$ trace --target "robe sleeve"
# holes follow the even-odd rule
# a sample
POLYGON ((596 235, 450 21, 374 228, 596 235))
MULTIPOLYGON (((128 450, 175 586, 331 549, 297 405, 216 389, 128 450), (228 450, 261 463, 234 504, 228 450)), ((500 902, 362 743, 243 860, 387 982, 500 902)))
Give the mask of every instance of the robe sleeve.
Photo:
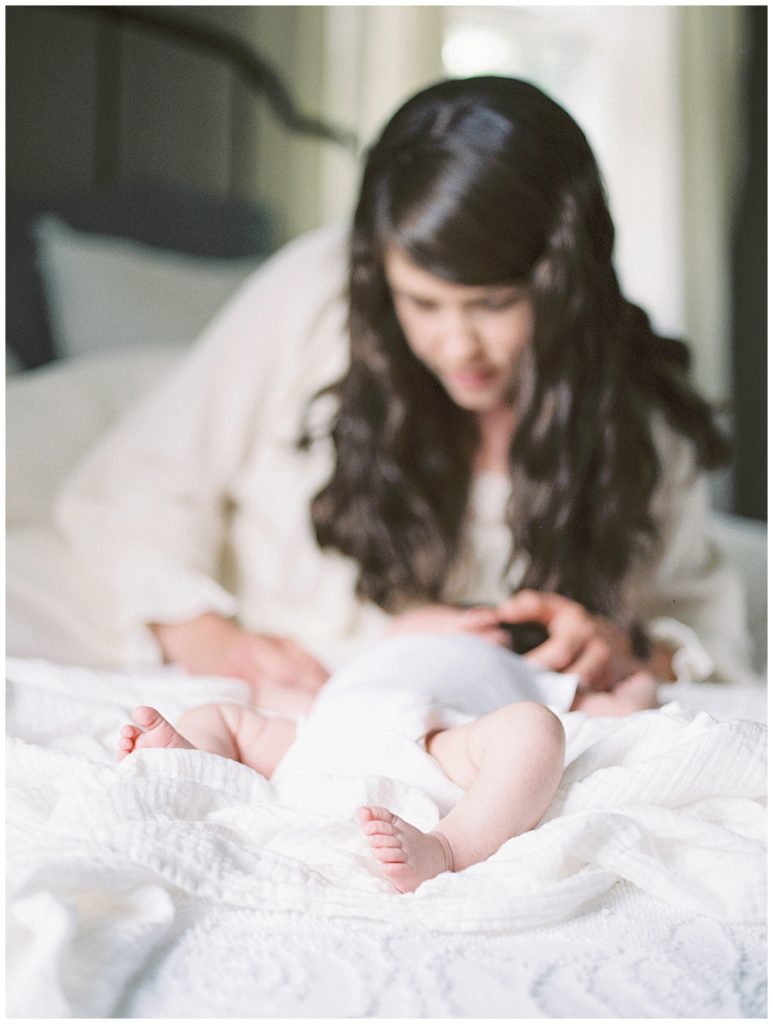
POLYGON ((80 559, 85 559, 102 580, 130 649, 120 653, 124 662, 160 660, 160 650, 146 624, 153 622, 181 622, 210 611, 229 617, 238 614, 238 597, 223 586, 219 573, 227 531, 230 486, 270 418, 282 414, 281 399, 287 381, 303 369, 304 345, 322 321, 329 322, 331 305, 341 306, 345 272, 345 231, 338 225, 305 236, 276 254, 242 286, 168 378, 164 380, 105 435, 64 484, 55 505, 55 521, 80 559))
POLYGON ((642 624, 653 639, 666 641, 676 648, 673 663, 678 680, 708 680, 747 682, 756 679, 750 661, 751 644, 746 622, 745 596, 740 578, 713 539, 711 527, 708 478, 696 469, 692 445, 660 423, 656 423, 655 436, 664 476, 652 504, 659 531, 658 541, 652 553, 633 574, 629 591, 631 614, 642 624))

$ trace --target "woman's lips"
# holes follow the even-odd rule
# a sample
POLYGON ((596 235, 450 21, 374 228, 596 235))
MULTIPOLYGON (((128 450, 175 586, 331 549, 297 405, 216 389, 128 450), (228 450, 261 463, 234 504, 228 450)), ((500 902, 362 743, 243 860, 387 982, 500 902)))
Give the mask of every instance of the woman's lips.
POLYGON ((489 385, 495 377, 495 372, 490 369, 460 369, 449 373, 449 378, 457 385, 467 389, 481 389, 489 385))

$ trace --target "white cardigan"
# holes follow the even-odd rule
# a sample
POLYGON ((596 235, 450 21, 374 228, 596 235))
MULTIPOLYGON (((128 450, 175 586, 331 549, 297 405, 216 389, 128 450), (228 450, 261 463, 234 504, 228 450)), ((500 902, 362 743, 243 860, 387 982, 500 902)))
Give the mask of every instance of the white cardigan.
MULTIPOLYGON (((237 617, 247 629, 287 634, 332 667, 387 631, 390 617, 380 609, 355 597, 356 565, 341 554, 319 550, 310 524, 309 501, 331 474, 333 446, 326 440, 301 453, 294 444, 311 394, 340 377, 346 368, 345 228, 336 225, 303 237, 276 254, 241 289, 210 326, 180 366, 99 443, 65 485, 56 506, 57 522, 78 552, 102 575, 123 640, 122 661, 127 667, 158 663, 162 654, 145 623, 184 621, 208 610, 237 617)), ((653 507, 662 531, 656 555, 629 577, 625 590, 629 610, 658 636, 679 642, 679 677, 740 679, 748 673, 748 647, 740 583, 707 539, 707 485, 692 472, 688 445, 659 425, 655 435, 666 470, 653 507)), ((464 542, 445 595, 448 600, 496 601, 506 596, 524 566, 517 561, 507 582, 500 578, 511 544, 503 516, 509 485, 504 478, 483 474, 474 482, 464 542)))

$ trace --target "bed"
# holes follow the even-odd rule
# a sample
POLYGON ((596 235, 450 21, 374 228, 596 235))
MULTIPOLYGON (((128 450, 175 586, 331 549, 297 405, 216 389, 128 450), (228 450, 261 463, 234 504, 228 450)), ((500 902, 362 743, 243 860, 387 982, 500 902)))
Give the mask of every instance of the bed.
MULTIPOLYGON (((209 266, 162 265, 148 238, 121 237, 75 225, 57 208, 34 216, 53 340, 17 351, 24 369, 7 378, 7 1014, 12 1017, 766 1017, 766 530, 758 524, 716 515, 716 537, 738 565, 747 587, 757 676, 733 687, 685 682, 661 688, 663 707, 619 722, 575 716, 569 721, 569 757, 562 785, 540 829, 511 841, 484 864, 433 879, 413 894, 400 897, 379 874, 351 814, 364 799, 379 799, 431 826, 435 809, 419 789, 368 776, 291 777, 275 787, 243 766, 199 751, 147 750, 115 763, 119 727, 138 703, 152 703, 173 720, 184 708, 216 699, 245 700, 245 686, 236 680, 192 678, 173 668, 119 672, 111 661, 111 633, 79 588, 68 554, 51 523, 51 503, 61 481, 107 426, 179 361, 197 327, 188 320, 146 322, 146 343, 78 347, 88 335, 102 338, 121 317, 89 323, 87 272, 109 275, 125 311, 139 306, 131 286, 169 271, 200 295, 209 266), (158 344, 160 322, 172 325, 158 344)), ((260 261, 266 241, 254 242, 210 259, 235 261, 232 278, 212 286, 211 301, 260 261)))

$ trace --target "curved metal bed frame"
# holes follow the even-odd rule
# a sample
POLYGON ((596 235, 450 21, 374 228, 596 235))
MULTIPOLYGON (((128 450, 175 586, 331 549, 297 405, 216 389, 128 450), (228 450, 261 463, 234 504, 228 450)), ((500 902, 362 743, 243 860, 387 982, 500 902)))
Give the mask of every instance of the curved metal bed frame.
POLYGON ((156 35, 217 57, 230 67, 236 79, 240 79, 254 91, 264 96, 278 120, 291 131, 334 143, 356 153, 359 143, 354 133, 301 113, 276 71, 235 34, 201 23, 183 15, 170 15, 151 8, 97 5, 58 8, 59 12, 97 17, 99 27, 97 73, 98 77, 95 143, 95 166, 97 181, 101 184, 116 181, 118 176, 121 120, 120 85, 122 46, 120 26, 131 25, 146 29, 156 35))

